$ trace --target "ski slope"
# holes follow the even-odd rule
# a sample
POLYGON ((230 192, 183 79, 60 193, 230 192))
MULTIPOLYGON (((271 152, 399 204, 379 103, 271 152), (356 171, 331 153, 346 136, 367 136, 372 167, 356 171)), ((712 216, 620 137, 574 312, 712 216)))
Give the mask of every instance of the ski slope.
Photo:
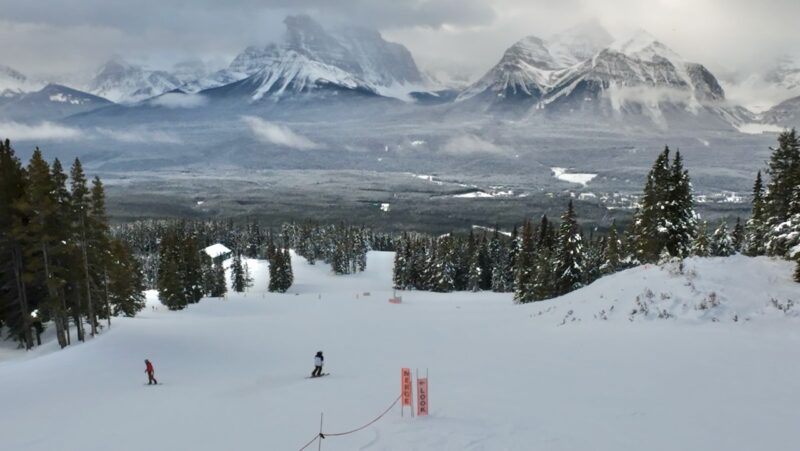
POLYGON ((371 421, 398 397, 401 366, 430 370, 430 417, 401 417, 398 406, 369 428, 350 435, 324 439, 323 450, 796 450, 800 405, 800 307, 775 308, 790 300, 800 301, 800 286, 791 282, 792 263, 761 258, 696 259, 687 261, 684 274, 653 266, 636 268, 608 277, 563 298, 522 306, 511 304, 511 294, 402 292, 403 304, 390 304, 392 253, 371 252, 367 272, 349 276, 331 276, 326 265, 311 266, 294 257, 295 284, 288 294, 268 294, 265 263, 248 261, 256 283, 250 292, 221 299, 206 299, 182 312, 169 312, 150 295, 149 307, 134 319, 116 319, 110 329, 86 343, 55 352, 53 341, 29 353, 5 351, 0 356, 0 434, 4 451, 97 450, 297 450, 317 434, 322 411, 326 433, 350 430, 371 421), (324 350, 328 377, 308 380, 317 350, 324 350), (143 359, 151 359, 161 386, 147 386, 143 359), (715 305, 696 308, 714 292, 715 305), (650 313, 630 314, 644 301, 650 313), (671 314, 659 319, 661 309, 671 314))

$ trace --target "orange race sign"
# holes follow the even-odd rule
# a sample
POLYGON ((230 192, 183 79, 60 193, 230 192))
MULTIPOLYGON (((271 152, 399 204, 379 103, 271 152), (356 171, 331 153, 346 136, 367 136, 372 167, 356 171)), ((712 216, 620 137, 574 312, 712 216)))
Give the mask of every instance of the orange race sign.
POLYGON ((417 381, 418 407, 417 412, 418 416, 428 416, 428 378, 418 378, 417 381))
POLYGON ((413 399, 412 380, 410 368, 401 368, 401 388, 402 406, 412 406, 413 399))

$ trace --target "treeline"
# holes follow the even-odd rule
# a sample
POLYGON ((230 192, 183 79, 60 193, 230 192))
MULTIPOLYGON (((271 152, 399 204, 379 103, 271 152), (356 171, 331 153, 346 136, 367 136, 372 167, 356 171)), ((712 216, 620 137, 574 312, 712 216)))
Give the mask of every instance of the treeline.
POLYGON ((571 200, 557 223, 544 216, 536 224, 525 220, 519 233, 516 226, 507 237, 496 230, 490 235, 446 236, 434 237, 405 232, 397 241, 393 279, 395 288, 437 291, 441 292, 490 290, 498 292, 514 292, 515 302, 524 303, 560 296, 592 282, 601 276, 644 263, 679 262, 690 256, 727 256, 740 252, 751 256, 766 255, 799 259, 795 279, 800 283, 800 141, 793 130, 780 135, 766 170, 771 179, 765 188, 760 171, 754 185, 752 217, 743 226, 739 217, 731 229, 724 220, 710 233, 707 222, 699 220, 695 211, 690 179, 679 151, 671 159, 669 147, 659 155, 648 175, 641 202, 626 230, 620 234, 614 223, 606 236, 587 235, 579 225, 571 200))
POLYGON ((294 249, 297 254, 305 258, 312 266, 317 260, 331 265, 332 271, 336 274, 349 274, 364 271, 367 265, 367 251, 372 250, 381 250, 390 251, 395 249, 394 240, 390 235, 376 233, 365 227, 350 226, 342 224, 338 225, 295 224, 285 224, 282 228, 282 236, 288 246, 294 249))
POLYGON ((166 235, 173 234, 180 240, 191 237, 201 249, 216 243, 222 244, 233 250, 234 255, 257 259, 270 259, 268 253, 269 245, 293 248, 312 264, 319 260, 331 264, 335 274, 345 274, 356 271, 360 267, 364 267, 365 243, 368 250, 393 251, 394 247, 394 235, 375 232, 368 228, 343 225, 327 225, 287 223, 282 226, 278 232, 263 227, 255 221, 238 221, 229 220, 140 220, 113 227, 113 234, 128 244, 139 261, 145 276, 145 284, 150 289, 156 288, 159 271, 161 242, 166 235))
POLYGON ((390 235, 375 233, 368 228, 344 225, 284 224, 279 235, 252 222, 238 223, 231 221, 141 221, 119 226, 114 234, 128 242, 145 269, 146 278, 158 291, 161 302, 172 310, 179 310, 206 297, 223 297, 228 290, 221 258, 213 259, 203 251, 206 247, 218 243, 231 247, 230 289, 241 293, 253 285, 253 276, 245 258, 267 259, 269 263, 269 276, 268 291, 285 292, 292 286, 294 279, 291 263, 290 247, 313 264, 317 261, 328 263, 335 274, 346 274, 362 271, 366 268, 366 253, 373 248, 392 249, 394 241, 390 235))
MULTIPOLYGON (((745 225, 744 252, 749 255, 766 255, 800 259, 800 141, 794 129, 779 135, 778 146, 772 149, 772 154, 768 164, 767 173, 769 180, 765 188, 760 171, 754 183, 753 194, 752 215, 745 225)), ((794 278, 800 282, 800 261, 794 278)))
POLYGON ((106 214, 104 189, 101 180, 95 177, 89 186, 80 161, 76 158, 67 177, 58 158, 49 165, 37 147, 27 166, 23 166, 7 139, 0 143, 0 326, 5 326, 12 338, 28 349, 42 342, 40 337, 46 323, 53 322, 58 342, 62 348, 72 343, 71 328, 75 328, 77 341, 84 341, 87 327, 93 337, 101 327, 100 320, 105 319, 110 327, 112 315, 133 316, 144 307, 144 286, 139 265, 124 242, 111 236, 106 214))

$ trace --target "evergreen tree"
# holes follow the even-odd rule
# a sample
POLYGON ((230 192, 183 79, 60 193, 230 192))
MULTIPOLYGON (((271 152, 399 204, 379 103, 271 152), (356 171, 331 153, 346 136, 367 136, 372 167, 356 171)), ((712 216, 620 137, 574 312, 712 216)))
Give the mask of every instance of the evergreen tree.
POLYGON ((583 274, 585 270, 585 257, 581 234, 577 223, 572 201, 570 200, 567 209, 561 218, 561 225, 559 230, 557 256, 555 263, 555 295, 559 296, 570 292, 583 286, 583 274))
POLYGON ((513 228, 508 246, 508 250, 506 258, 505 273, 505 283, 506 291, 514 291, 515 287, 516 272, 515 272, 517 256, 520 248, 520 242, 516 224, 513 228))
MULTIPOLYGON (((533 227, 530 221, 526 220, 523 225, 522 232, 520 238, 520 246, 516 261, 516 275, 514 297, 515 303, 528 303, 537 300, 535 296, 534 287, 536 274, 535 269, 535 263, 533 227)), ((542 219, 546 222, 546 216, 542 219)))
POLYGON ((286 291, 293 285, 294 279, 291 257, 291 254, 288 248, 284 248, 283 253, 283 262, 284 268, 283 272, 284 276, 284 285, 286 291))
POLYGON ((112 309, 110 314, 132 317, 145 307, 144 286, 144 279, 138 262, 130 253, 129 249, 121 240, 112 240, 110 244, 111 261, 108 269, 108 283, 109 303, 112 309))
POLYGON ((735 254, 735 249, 733 239, 728 231, 726 222, 722 221, 718 227, 713 233, 711 238, 709 251, 712 256, 729 256, 735 254))
POLYGON ((710 254, 710 240, 708 234, 707 227, 707 222, 703 221, 699 225, 695 238, 692 244, 692 255, 700 257, 708 257, 710 254))
POLYGON ((794 129, 779 135, 777 148, 773 148, 769 163, 769 170, 770 180, 764 202, 767 217, 766 222, 768 226, 772 227, 787 220, 791 215, 800 211, 794 212, 791 207, 791 203, 795 188, 800 185, 800 141, 794 129))
POLYGON ((226 294, 227 290, 227 286, 225 278, 225 271, 221 261, 218 260, 213 263, 213 283, 209 295, 212 297, 222 297, 226 294))
MULTIPOLYGON (((245 277, 244 268, 242 264, 241 255, 237 252, 234 257, 232 262, 231 269, 231 287, 233 291, 238 292, 244 292, 246 287, 246 282, 245 277)), ((277 256, 281 254, 279 253, 275 255, 277 259, 277 256)))
POLYGON ((797 256, 797 263, 796 268, 794 274, 794 280, 799 283, 800 283, 800 253, 798 253, 797 256))
POLYGON ((93 281, 90 275, 90 240, 92 233, 90 220, 91 204, 90 193, 80 160, 76 158, 72 166, 70 174, 71 184, 71 196, 74 224, 75 240, 79 245, 82 269, 80 276, 84 292, 80 294, 86 302, 86 315, 90 325, 90 332, 92 336, 97 334, 97 320, 95 308, 95 300, 92 295, 94 291, 92 286, 93 281))
POLYGON ((28 349, 33 348, 33 342, 31 310, 28 300, 28 289, 25 278, 22 235, 13 232, 15 228, 18 233, 20 227, 28 221, 17 206, 25 196, 26 174, 9 141, 0 142, 0 266, 0 294, 3 307, 0 312, 4 312, 3 322, 10 330, 11 336, 20 341, 28 349))
POLYGON ((744 254, 751 256, 765 255, 765 251, 766 219, 767 221, 764 196, 765 196, 761 172, 762 171, 758 171, 753 190, 752 212, 751 217, 747 222, 745 228, 744 254))
POLYGON ((435 253, 431 270, 431 287, 432 291, 441 292, 452 292, 455 288, 455 283, 456 269, 454 264, 455 258, 455 249, 453 245, 453 240, 451 236, 447 236, 438 240, 437 248, 435 253))
POLYGON ((737 217, 736 223, 732 232, 731 235, 735 252, 741 252, 743 247, 744 239, 744 227, 742 226, 740 217, 737 217))
POLYGON ((688 254, 696 226, 691 185, 688 173, 683 167, 682 159, 678 151, 670 167, 669 148, 667 147, 657 158, 648 176, 643 195, 641 208, 636 212, 631 230, 635 243, 635 257, 642 262, 656 262, 661 251, 665 246, 672 256, 682 257, 688 254))
POLYGON ((618 237, 616 227, 616 223, 612 222, 611 228, 610 228, 603 254, 603 261, 600 267, 600 272, 605 275, 612 274, 618 271, 621 267, 621 243, 618 237))
POLYGON ((671 256, 682 258, 688 256, 697 226, 690 180, 688 173, 683 167, 682 157, 679 151, 675 154, 670 171, 669 185, 670 189, 666 194, 666 220, 665 225, 669 231, 666 244, 671 256))
POLYGON ((542 300, 552 298, 555 294, 555 288, 556 242, 555 232, 552 223, 548 221, 547 217, 543 216, 539 227, 535 246, 536 250, 536 254, 534 258, 533 295, 533 300, 542 300))
POLYGON ((171 310, 179 310, 185 308, 188 303, 180 269, 181 269, 181 257, 178 239, 175 232, 170 232, 162 238, 159 254, 159 269, 157 281, 157 286, 160 302, 171 310))
POLYGON ((408 277, 409 270, 411 245, 410 245, 408 236, 404 233, 401 237, 394 256, 393 275, 393 286, 394 288, 403 290, 408 288, 409 284, 408 277))
POLYGON ((467 291, 477 292, 481 290, 482 274, 483 269, 480 264, 480 248, 476 247, 473 251, 472 255, 470 259, 467 286, 467 291))

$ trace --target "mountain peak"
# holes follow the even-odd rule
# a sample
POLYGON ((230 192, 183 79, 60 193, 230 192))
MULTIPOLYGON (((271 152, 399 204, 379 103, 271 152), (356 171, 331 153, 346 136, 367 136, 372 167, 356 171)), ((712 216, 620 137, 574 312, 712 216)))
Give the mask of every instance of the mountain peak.
POLYGON ((609 46, 609 50, 617 52, 638 60, 652 62, 656 56, 670 60, 682 61, 681 57, 671 49, 658 40, 655 36, 643 29, 638 29, 627 37, 620 40, 616 41, 609 46))

